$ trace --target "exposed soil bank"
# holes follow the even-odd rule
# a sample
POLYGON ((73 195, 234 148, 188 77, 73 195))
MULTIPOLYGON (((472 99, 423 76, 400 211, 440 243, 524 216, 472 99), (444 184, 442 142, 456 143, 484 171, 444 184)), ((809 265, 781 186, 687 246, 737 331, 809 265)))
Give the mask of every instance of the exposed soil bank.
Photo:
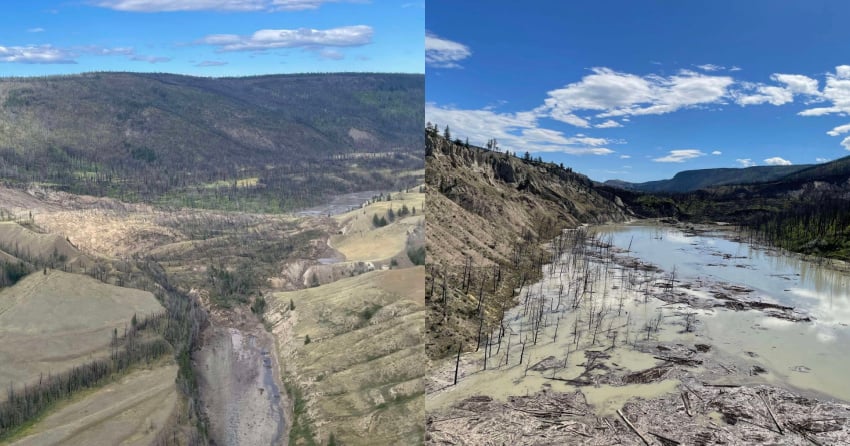
POLYGON ((240 329, 229 327, 210 327, 205 335, 202 349, 195 356, 196 368, 205 411, 210 421, 210 438, 214 445, 286 445, 284 409, 286 405, 285 398, 278 386, 278 368, 273 338, 258 325, 255 329, 240 329))

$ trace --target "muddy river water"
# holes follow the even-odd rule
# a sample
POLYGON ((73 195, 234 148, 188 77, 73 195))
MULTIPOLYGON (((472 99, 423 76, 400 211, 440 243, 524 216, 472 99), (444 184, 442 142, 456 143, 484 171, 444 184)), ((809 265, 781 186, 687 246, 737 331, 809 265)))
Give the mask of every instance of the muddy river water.
POLYGON ((544 268, 544 279, 521 290, 519 306, 505 313, 504 328, 497 327, 478 351, 462 355, 459 383, 453 387, 454 358, 439 367, 436 392, 428 392, 428 410, 442 408, 472 395, 487 395, 496 398, 534 393, 545 387, 565 392, 579 387, 599 413, 611 413, 633 396, 654 397, 674 390, 679 383, 675 378, 645 383, 626 383, 609 378, 616 371, 621 375, 659 365, 657 345, 710 346, 711 361, 730 371, 729 377, 714 380, 719 384, 773 384, 821 398, 850 401, 846 375, 850 367, 850 326, 850 274, 797 256, 734 240, 732 231, 689 231, 674 227, 638 223, 591 227, 589 233, 599 239, 579 254, 569 251, 544 268), (793 314, 809 320, 794 321, 759 310, 738 311, 713 297, 720 295, 743 295, 749 300, 794 307, 793 314), (695 306, 657 298, 663 294, 704 299, 715 304, 695 306), (490 353, 484 370, 484 350, 490 353))

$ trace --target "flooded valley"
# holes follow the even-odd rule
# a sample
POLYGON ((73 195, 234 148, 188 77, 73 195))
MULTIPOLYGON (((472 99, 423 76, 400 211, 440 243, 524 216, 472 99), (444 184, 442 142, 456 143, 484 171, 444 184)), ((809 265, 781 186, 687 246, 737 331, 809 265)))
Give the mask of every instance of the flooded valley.
MULTIPOLYGON (((567 231, 552 243, 553 261, 544 267, 542 281, 517 289, 519 306, 506 311, 501 325, 490 332, 483 330, 478 350, 436 364, 428 385, 427 408, 433 420, 463 425, 447 430, 431 425, 431 443, 446 442, 445 431, 474 431, 478 423, 527 425, 507 414, 546 413, 544 402, 556 395, 579 395, 568 405, 587 418, 588 439, 599 435, 599 419, 625 420, 621 410, 643 404, 641 422, 658 426, 672 421, 670 412, 687 413, 688 421, 720 429, 723 433, 691 429, 691 434, 742 442, 750 433, 731 428, 730 414, 752 421, 752 394, 787 392, 820 401, 832 401, 830 410, 846 410, 850 390, 842 378, 850 363, 842 349, 850 338, 849 273, 796 256, 734 240, 732 230, 696 230, 651 224, 639 223, 567 231), (702 416, 693 413, 687 400, 702 398, 714 402, 704 406, 702 416), (519 400, 534 401, 539 407, 518 409, 519 400), (477 415, 475 424, 461 416, 471 410, 477 415), (747 403, 725 404, 739 397, 747 403)), ((811 406, 801 403, 800 407, 782 406, 788 417, 811 406)), ((773 402, 757 403, 766 420, 773 402)), ((831 433, 847 436, 846 419, 831 433)), ((505 436, 506 441, 530 436, 527 427, 519 429, 519 437, 505 436)), ((810 444, 808 431, 800 435, 801 444, 810 444)), ((544 423, 544 432, 555 428, 544 423)))

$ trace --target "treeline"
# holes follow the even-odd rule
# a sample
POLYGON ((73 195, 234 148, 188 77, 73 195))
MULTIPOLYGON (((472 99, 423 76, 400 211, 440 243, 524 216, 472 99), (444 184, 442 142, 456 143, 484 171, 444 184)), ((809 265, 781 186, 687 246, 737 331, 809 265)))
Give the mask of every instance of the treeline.
POLYGON ((6 262, 0 260, 0 288, 11 286, 15 284, 21 279, 32 272, 34 269, 22 261, 14 262, 6 262))
POLYGON ((843 199, 828 199, 815 202, 797 203, 777 212, 755 215, 744 221, 745 229, 760 241, 787 250, 826 257, 850 260, 850 201, 843 199))
POLYGON ((13 187, 26 187, 31 184, 77 194, 108 197, 130 202, 147 202, 165 206, 275 213, 288 211, 320 204, 332 195, 374 189, 398 189, 412 187, 422 180, 413 176, 399 176, 392 173, 421 169, 423 164, 421 156, 405 153, 397 153, 382 158, 357 160, 355 169, 352 161, 318 157, 314 159, 297 160, 281 163, 279 158, 259 159, 252 165, 222 162, 226 167, 201 165, 191 160, 168 162, 159 158, 150 149, 128 148, 126 157, 105 157, 68 148, 45 151, 22 151, 0 147, 0 158, 6 160, 0 171, 4 184, 13 187))
POLYGON ((163 312, 141 318, 133 317, 123 335, 119 336, 116 330, 110 343, 110 357, 96 360, 75 367, 63 373, 40 376, 38 382, 30 385, 24 384, 22 388, 9 387, 6 400, 0 403, 0 438, 4 437, 12 430, 37 417, 56 402, 66 399, 77 391, 102 385, 105 381, 141 362, 149 363, 172 351, 168 342, 158 336, 151 340, 144 340, 143 332, 164 333, 171 320, 163 312))
POLYGON ((384 213, 386 214, 379 217, 377 213, 373 214, 372 222, 373 226, 377 228, 385 226, 395 221, 396 218, 403 218, 409 215, 416 215, 416 211, 415 207, 409 209, 406 204, 403 204, 401 208, 396 211, 390 208, 384 213))

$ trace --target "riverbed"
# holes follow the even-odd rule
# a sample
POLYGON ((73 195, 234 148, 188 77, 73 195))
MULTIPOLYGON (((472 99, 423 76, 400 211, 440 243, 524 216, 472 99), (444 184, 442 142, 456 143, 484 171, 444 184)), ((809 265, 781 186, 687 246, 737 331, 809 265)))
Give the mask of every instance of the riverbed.
POLYGON ((383 192, 377 191, 362 191, 352 193, 336 195, 326 203, 316 206, 298 211, 295 215, 312 217, 323 216, 332 216, 348 212, 354 209, 360 208, 365 203, 383 192))

